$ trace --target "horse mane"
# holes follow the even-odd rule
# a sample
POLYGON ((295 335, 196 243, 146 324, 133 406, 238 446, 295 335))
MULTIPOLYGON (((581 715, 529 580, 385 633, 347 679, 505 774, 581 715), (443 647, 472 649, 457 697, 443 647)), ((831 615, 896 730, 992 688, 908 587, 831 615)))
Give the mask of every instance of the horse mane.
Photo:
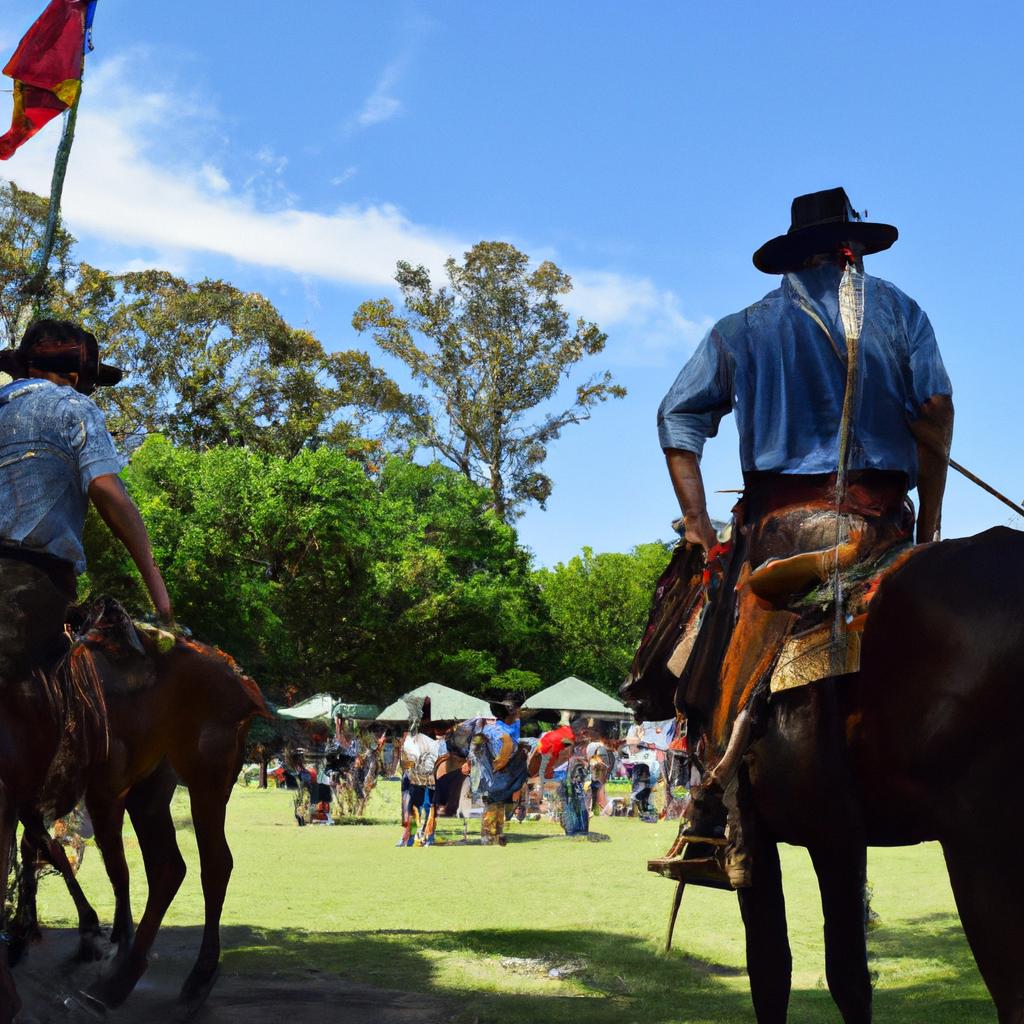
POLYGON ((74 651, 79 651, 83 664, 87 662, 107 693, 130 693, 157 685, 159 663, 176 649, 190 651, 206 660, 212 660, 226 667, 257 715, 272 718, 258 685, 242 669, 232 656, 218 647, 198 641, 185 631, 171 632, 134 622, 120 603, 114 598, 102 595, 85 610, 80 610, 74 651), (101 654, 115 671, 103 673, 97 667, 95 654, 101 654))
POLYGON ((259 717, 269 719, 273 717, 266 705, 264 696, 256 682, 244 672, 234 657, 216 646, 204 643, 193 638, 180 635, 176 637, 176 645, 192 651, 204 657, 212 657, 223 663, 231 672, 236 679, 244 693, 254 706, 254 713, 259 717))

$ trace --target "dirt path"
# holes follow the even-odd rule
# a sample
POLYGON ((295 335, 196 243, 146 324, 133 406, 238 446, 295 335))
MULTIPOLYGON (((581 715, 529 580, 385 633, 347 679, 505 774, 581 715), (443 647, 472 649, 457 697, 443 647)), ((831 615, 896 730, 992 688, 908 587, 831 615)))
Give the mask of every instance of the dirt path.
MULTIPOLYGON (((191 1020, 198 1024, 304 1024, 308 1021, 357 1022, 361 1024, 448 1024, 455 1010, 433 997, 354 984, 321 971, 311 970, 304 977, 266 972, 256 975, 222 973, 205 1006, 191 1020)), ((100 1020, 113 1024, 160 1024, 184 1020, 176 1001, 178 990, 190 968, 197 948, 195 933, 175 936, 175 929, 162 930, 148 973, 123 1007, 105 1014, 93 1014, 80 1005, 66 1006, 66 1000, 93 981, 98 965, 74 966, 66 958, 76 947, 77 939, 74 931, 48 930, 42 943, 32 947, 28 958, 13 973, 24 1005, 16 1024, 82 1024, 100 1020)))

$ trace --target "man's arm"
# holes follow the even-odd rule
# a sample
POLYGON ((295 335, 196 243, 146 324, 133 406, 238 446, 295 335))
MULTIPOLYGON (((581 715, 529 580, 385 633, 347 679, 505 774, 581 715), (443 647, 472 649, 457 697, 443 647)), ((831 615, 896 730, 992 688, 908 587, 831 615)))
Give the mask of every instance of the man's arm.
POLYGON ((941 510, 946 480, 953 429, 954 413, 952 398, 948 395, 933 395, 921 406, 918 418, 911 423, 911 430, 917 442, 919 468, 917 485, 919 501, 916 537, 917 543, 924 543, 939 539, 941 524, 941 510))
POLYGON ((707 512, 705 492, 698 457, 694 452, 669 447, 665 452, 669 474, 684 518, 685 540, 700 545, 707 551, 717 543, 717 536, 707 512))
POLYGON ((88 486, 88 494, 103 519, 114 534, 123 544, 139 570, 160 619, 167 623, 173 622, 173 613, 168 594, 161 574, 155 563, 147 531, 137 508, 117 475, 107 474, 94 478, 88 486))

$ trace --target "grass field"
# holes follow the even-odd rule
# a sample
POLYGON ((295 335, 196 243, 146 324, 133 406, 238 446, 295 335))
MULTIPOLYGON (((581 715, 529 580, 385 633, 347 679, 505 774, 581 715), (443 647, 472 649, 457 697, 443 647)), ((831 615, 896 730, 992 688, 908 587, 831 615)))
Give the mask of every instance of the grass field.
MULTIPOLYGON (((370 810, 380 824, 296 828, 287 791, 236 789, 227 814, 236 867, 224 912, 225 972, 255 975, 333 973, 378 987, 429 993, 450 1003, 458 1021, 545 1024, 584 1021, 588 1024, 693 1024, 752 1021, 743 960, 743 938, 735 896, 691 888, 684 900, 674 953, 660 954, 672 884, 645 871, 645 860, 667 849, 676 825, 601 818, 592 824, 609 842, 566 841, 547 823, 512 824, 507 848, 454 845, 429 849, 395 849, 397 783, 384 783, 375 794, 370 810), (570 973, 552 979, 547 970, 567 965, 570 973), (534 962, 502 965, 511 957, 534 962)), ((869 874, 881 926, 871 934, 872 968, 876 975, 876 1019, 882 1022, 992 1022, 996 1018, 961 932, 938 848, 871 851, 869 874)), ((824 985, 820 911, 811 867, 804 851, 785 847, 783 857, 794 964, 793 1022, 839 1020, 824 985)), ((188 824, 187 795, 179 791, 174 808, 190 873, 166 919, 167 926, 194 926, 203 920, 195 843, 188 824)), ((79 878, 107 923, 113 904, 98 852, 90 846, 79 878)), ((71 903, 58 880, 47 878, 40 893, 43 924, 73 924, 71 903)), ((126 838, 133 875, 133 904, 137 918, 144 904, 145 886, 137 845, 130 832, 126 838)))

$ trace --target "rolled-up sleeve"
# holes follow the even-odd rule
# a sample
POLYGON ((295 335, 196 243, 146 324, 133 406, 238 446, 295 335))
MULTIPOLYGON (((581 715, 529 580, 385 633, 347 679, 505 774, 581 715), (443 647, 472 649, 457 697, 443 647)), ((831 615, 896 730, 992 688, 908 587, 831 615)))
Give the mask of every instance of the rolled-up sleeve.
POLYGON ((658 430, 661 447, 685 450, 701 456, 706 439, 716 436, 721 417, 730 411, 732 405, 730 364, 722 338, 717 329, 713 328, 705 337, 678 376, 659 407, 658 416, 658 430))
POLYGON ((909 345, 910 383, 910 400, 913 406, 907 410, 912 420, 920 415, 921 406, 931 397, 941 395, 952 396, 951 382, 943 363, 933 329, 928 317, 913 300, 908 300, 907 319, 907 329, 909 345))
POLYGON ((68 442, 77 456, 78 470, 83 493, 87 492, 92 481, 101 476, 120 474, 125 462, 118 453, 108 430, 103 412, 88 398, 77 398, 67 404, 65 411, 65 428, 68 442))

